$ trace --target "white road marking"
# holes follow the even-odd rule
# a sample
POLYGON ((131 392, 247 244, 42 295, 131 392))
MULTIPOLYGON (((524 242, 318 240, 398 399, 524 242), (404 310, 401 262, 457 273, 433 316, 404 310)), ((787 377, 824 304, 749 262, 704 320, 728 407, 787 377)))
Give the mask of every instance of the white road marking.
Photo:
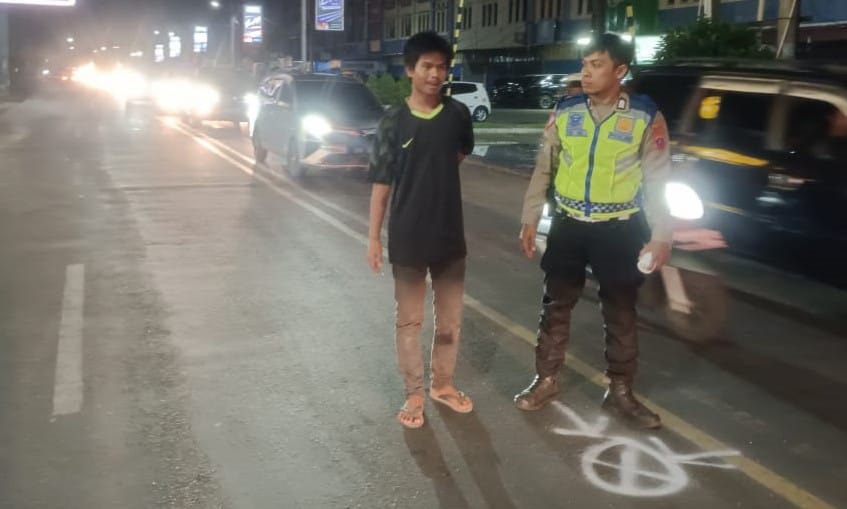
POLYGON ((83 405, 82 354, 83 314, 85 295, 84 280, 85 276, 84 265, 75 264, 67 266, 58 342, 56 363, 53 404, 53 417, 57 416, 78 413, 83 405))

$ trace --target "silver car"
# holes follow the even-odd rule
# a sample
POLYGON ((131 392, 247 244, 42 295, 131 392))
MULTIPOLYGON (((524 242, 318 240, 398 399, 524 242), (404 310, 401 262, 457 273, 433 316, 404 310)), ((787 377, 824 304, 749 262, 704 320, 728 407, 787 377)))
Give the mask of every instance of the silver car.
POLYGON ((368 163, 377 125, 384 111, 383 107, 370 90, 358 80, 330 74, 291 74, 274 75, 263 80, 259 90, 259 110, 251 125, 254 153, 257 163, 264 163, 270 152, 282 158, 286 171, 292 176, 298 177, 304 175, 308 168, 365 168, 368 163))

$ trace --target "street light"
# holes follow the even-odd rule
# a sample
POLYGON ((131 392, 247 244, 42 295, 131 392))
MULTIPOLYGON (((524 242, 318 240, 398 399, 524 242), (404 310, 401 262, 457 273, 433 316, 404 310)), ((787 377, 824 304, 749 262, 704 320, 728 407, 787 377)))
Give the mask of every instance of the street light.
POLYGON ((220 1, 216 0, 211 0, 209 4, 211 8, 216 10, 221 8, 221 4, 220 1))
POLYGON ((158 30, 154 30, 153 34, 157 36, 160 35, 160 31, 158 30))

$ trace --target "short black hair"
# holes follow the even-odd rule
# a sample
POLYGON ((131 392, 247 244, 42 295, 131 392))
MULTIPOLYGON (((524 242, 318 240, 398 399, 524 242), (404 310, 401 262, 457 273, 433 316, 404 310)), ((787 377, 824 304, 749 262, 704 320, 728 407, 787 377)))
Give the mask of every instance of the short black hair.
POLYGON ((594 53, 608 53, 610 57, 616 66, 624 65, 631 66, 634 54, 632 45, 623 40, 619 35, 612 33, 605 33, 593 36, 590 42, 582 51, 583 58, 594 53))
POLYGON ((406 68, 414 68, 422 55, 428 53, 437 52, 443 54, 449 66, 453 59, 454 54, 450 43, 434 31, 424 31, 416 34, 408 39, 404 47, 403 54, 404 64, 406 68))

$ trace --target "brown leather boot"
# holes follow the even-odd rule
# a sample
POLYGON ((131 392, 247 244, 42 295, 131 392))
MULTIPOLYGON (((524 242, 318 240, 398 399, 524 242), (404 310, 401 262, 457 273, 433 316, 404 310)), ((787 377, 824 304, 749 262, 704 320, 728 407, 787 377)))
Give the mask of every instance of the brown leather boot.
POLYGON ((551 376, 543 378, 536 376, 531 385, 519 394, 515 396, 514 400, 518 409, 525 411, 533 411, 541 409, 555 397, 559 392, 558 376, 551 376))
POLYGON ((647 429, 655 429, 660 428, 662 424, 659 416, 651 411, 639 401, 635 397, 632 391, 632 384, 630 380, 623 378, 613 378, 605 394, 602 405, 605 410, 613 411, 620 417, 640 428, 647 429))

